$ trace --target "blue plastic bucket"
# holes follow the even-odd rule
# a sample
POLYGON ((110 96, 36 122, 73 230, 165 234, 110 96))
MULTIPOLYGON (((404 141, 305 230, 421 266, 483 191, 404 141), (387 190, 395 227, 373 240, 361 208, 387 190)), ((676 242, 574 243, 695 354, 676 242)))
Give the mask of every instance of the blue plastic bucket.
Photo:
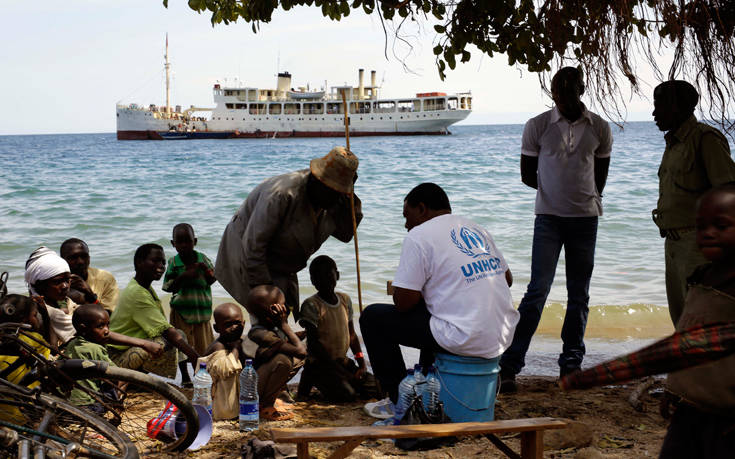
POLYGON ((494 417, 494 409, 499 369, 499 358, 487 359, 437 353, 435 364, 441 385, 440 394, 440 400, 444 403, 445 412, 453 422, 473 422, 492 421, 494 417))

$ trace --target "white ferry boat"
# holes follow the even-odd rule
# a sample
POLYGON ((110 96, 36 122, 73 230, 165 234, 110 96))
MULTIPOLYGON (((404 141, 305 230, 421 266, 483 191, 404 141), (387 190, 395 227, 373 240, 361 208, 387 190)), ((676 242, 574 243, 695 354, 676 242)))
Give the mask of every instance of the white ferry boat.
POLYGON ((166 56, 166 107, 117 104, 117 140, 170 140, 203 138, 300 137, 344 137, 344 114, 343 93, 347 99, 350 136, 403 135, 436 135, 451 134, 447 127, 466 118, 471 112, 472 97, 470 92, 447 95, 441 92, 419 93, 412 97, 381 100, 376 82, 376 72, 372 70, 369 87, 363 84, 364 69, 359 70, 358 86, 333 86, 328 93, 324 90, 312 91, 305 87, 291 88, 291 75, 287 72, 278 73, 276 89, 266 89, 215 84, 213 90, 215 108, 191 107, 183 110, 179 104, 172 109, 170 103, 168 50, 166 56))

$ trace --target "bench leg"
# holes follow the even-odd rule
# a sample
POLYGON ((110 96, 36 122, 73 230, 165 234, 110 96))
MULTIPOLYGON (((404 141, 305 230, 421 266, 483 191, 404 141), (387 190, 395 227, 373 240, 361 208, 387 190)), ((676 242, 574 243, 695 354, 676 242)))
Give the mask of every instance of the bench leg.
POLYGON ((529 431, 521 433, 521 457, 524 459, 543 459, 543 429, 538 431, 529 431))
POLYGON ((297 458, 300 459, 310 459, 309 450, 309 446, 308 442, 301 442, 297 443, 297 458))
POLYGON ((351 452, 364 441, 364 438, 354 438, 347 441, 337 448, 327 459, 341 459, 345 458, 350 455, 351 452))

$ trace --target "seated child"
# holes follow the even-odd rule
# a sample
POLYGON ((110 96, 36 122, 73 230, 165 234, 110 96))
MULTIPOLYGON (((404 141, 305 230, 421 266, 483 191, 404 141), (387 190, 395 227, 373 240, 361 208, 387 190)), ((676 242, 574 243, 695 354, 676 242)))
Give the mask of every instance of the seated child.
MULTIPOLYGON (((31 337, 21 334, 20 339, 31 346, 34 350, 47 359, 51 356, 50 349, 37 341, 48 342, 50 335, 49 325, 50 325, 45 306, 26 296, 15 294, 10 294, 0 298, 0 323, 22 323, 31 325, 31 329, 27 331, 31 337)), ((33 368, 34 361, 32 357, 28 357, 26 362, 19 365, 17 360, 26 358, 17 343, 7 342, 0 347, 0 377, 12 383, 32 388, 38 387, 39 383, 38 377, 33 368)))
MULTIPOLYGON (((20 340, 29 345, 39 354, 48 360, 51 355, 50 348, 36 341, 48 342, 50 332, 48 318, 45 307, 42 302, 40 304, 25 295, 10 294, 0 298, 0 323, 22 323, 31 325, 31 331, 25 330, 31 336, 20 335, 20 340)), ((33 389, 40 385, 39 376, 35 366, 35 359, 20 349, 20 344, 13 342, 8 342, 0 345, 0 377, 12 383, 33 389)), ((17 407, 5 406, 0 410, 0 420, 17 424, 25 424, 28 420, 17 407)))
POLYGON ((217 306, 213 314, 215 322, 214 330, 219 333, 219 337, 211 343, 204 353, 208 371, 212 379, 212 414, 214 420, 224 420, 237 418, 239 414, 239 376, 243 366, 245 356, 241 349, 244 326, 243 314, 240 306, 233 303, 225 303, 217 306))
MULTIPOLYGON (((166 318, 160 299, 152 286, 152 282, 160 279, 164 275, 166 259, 163 247, 149 243, 138 247, 133 258, 135 270, 135 275, 121 292, 119 302, 110 319, 110 330, 113 337, 117 334, 140 338, 148 342, 152 341, 163 348, 163 353, 152 353, 150 349, 140 346, 114 343, 109 346, 110 357, 118 366, 135 370, 151 372, 167 378, 176 378, 179 361, 187 360, 195 365, 200 355, 188 343, 185 334, 171 325, 166 318)), ((191 387, 189 372, 185 370, 182 374, 182 385, 191 387)))
POLYGON ((285 305, 285 296, 279 288, 271 285, 262 285, 254 288, 249 292, 246 308, 248 312, 257 318, 258 323, 252 326, 248 333, 248 338, 258 346, 254 356, 254 366, 258 375, 258 390, 260 405, 260 419, 274 421, 291 419, 293 414, 278 411, 274 405, 277 397, 286 387, 287 382, 296 374, 303 365, 303 360, 306 355, 306 349, 300 338, 293 332, 287 321, 288 309, 285 305))
MULTIPOLYGON (((674 410, 659 457, 665 459, 703 457, 716 459, 732 458, 735 447, 735 356, 729 356, 712 362, 671 373, 667 381, 668 389, 675 395, 674 410)), ((735 188, 732 184, 712 189, 703 195, 698 202, 696 221, 696 239, 700 250, 711 263, 698 267, 689 279, 689 285, 684 308, 676 327, 677 331, 708 323, 735 322, 735 188)), ((668 404, 664 404, 662 411, 666 415, 669 410, 668 404)))
MULTIPOLYGON (((101 304, 87 304, 77 307, 72 316, 72 322, 77 334, 65 346, 65 355, 70 358, 102 361, 114 366, 114 362, 110 359, 106 345, 111 341, 111 333, 109 329, 110 318, 108 313, 101 304)), ((149 350, 152 356, 163 354, 163 348, 157 343, 139 338, 130 337, 117 334, 114 341, 121 345, 136 346, 149 350)), ((74 405, 87 407, 93 411, 100 414, 105 411, 102 405, 97 402, 88 394, 78 389, 73 389, 69 401, 74 405)), ((93 390, 102 393, 116 399, 114 387, 106 387, 95 380, 84 380, 83 384, 93 390)))
MULTIPOLYGON (((72 322, 77 334, 65 345, 65 354, 70 358, 102 361, 114 366, 115 365, 110 358, 105 344, 109 341, 109 314, 100 304, 84 304, 75 309, 72 318, 72 322)), ((88 394, 78 389, 73 389, 69 401, 75 405, 85 407, 99 414, 103 414, 105 410, 103 406, 88 394)), ((83 385, 97 392, 101 392, 114 397, 114 388, 110 387, 101 388, 100 381, 88 380, 81 381, 83 385)))
MULTIPOLYGON (((170 304, 170 324, 185 333, 189 345, 195 349, 198 354, 203 354, 213 340, 212 327, 210 323, 212 312, 212 298, 210 285, 215 282, 212 262, 202 253, 194 250, 197 242, 192 226, 187 223, 181 223, 174 226, 171 243, 178 253, 169 260, 162 287, 164 291, 172 293, 170 304)), ((182 360, 179 365, 182 374, 187 373, 186 361, 182 360)))
POLYGON ((299 323, 306 329, 308 352, 307 358, 298 389, 299 398, 307 397, 314 385, 327 400, 338 402, 354 401, 358 396, 365 399, 378 397, 377 383, 374 376, 366 371, 366 365, 359 340, 355 332, 352 320, 353 316, 352 304, 348 295, 334 290, 339 276, 336 264, 330 257, 323 255, 315 258, 309 266, 311 281, 318 293, 307 298, 301 306, 299 323), (348 348, 352 350, 358 364, 346 356, 348 348))

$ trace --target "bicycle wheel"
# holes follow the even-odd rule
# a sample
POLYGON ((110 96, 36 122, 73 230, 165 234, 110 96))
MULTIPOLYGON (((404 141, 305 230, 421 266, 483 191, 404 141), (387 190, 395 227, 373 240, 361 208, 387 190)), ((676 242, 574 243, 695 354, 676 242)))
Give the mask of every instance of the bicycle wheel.
POLYGON ((65 457, 70 456, 106 459, 113 458, 135 459, 139 457, 138 451, 127 436, 100 417, 72 405, 57 397, 41 393, 32 395, 27 395, 6 387, 0 387, 0 427, 2 434, 0 457, 19 457, 19 450, 26 444, 30 450, 42 449, 47 457, 65 457))
POLYGON ((71 359, 59 362, 59 369, 68 376, 77 381, 77 386, 84 379, 101 380, 116 386, 118 382, 126 383, 126 388, 117 391, 119 399, 114 399, 108 394, 96 393, 113 410, 105 415, 108 419, 112 418, 113 424, 120 422, 118 427, 133 440, 141 453, 160 451, 183 451, 193 442, 199 431, 199 419, 195 409, 186 396, 169 384, 159 379, 137 371, 109 365, 103 362, 71 359), (168 401, 176 407, 178 415, 176 422, 178 436, 161 441, 150 438, 147 434, 148 421, 157 417, 164 409, 168 401))

